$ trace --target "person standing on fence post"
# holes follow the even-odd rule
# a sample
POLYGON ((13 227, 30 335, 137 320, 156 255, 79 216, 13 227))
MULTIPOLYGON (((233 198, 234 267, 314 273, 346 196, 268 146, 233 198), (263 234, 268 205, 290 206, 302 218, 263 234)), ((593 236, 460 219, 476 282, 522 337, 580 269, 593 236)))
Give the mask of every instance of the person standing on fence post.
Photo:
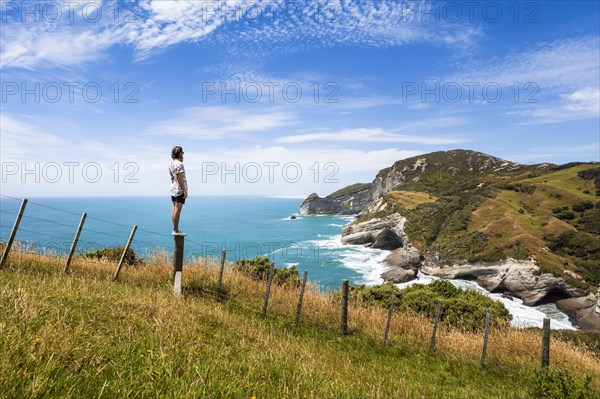
POLYGON ((173 235, 184 235, 186 234, 179 230, 179 222, 182 209, 188 196, 187 182, 183 162, 183 158, 184 152, 181 146, 174 146, 171 152, 171 156, 172 160, 169 166, 169 169, 171 181, 170 192, 173 206, 172 211, 173 235))

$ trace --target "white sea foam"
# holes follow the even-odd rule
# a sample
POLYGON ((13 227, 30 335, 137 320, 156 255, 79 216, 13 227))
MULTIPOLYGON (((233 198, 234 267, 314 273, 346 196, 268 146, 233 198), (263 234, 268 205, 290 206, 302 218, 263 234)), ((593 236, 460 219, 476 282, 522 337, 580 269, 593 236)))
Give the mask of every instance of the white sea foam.
POLYGON ((368 248, 358 245, 344 245, 339 252, 339 259, 345 267, 358 272, 362 277, 360 283, 370 285, 383 283, 381 275, 388 267, 383 261, 390 251, 368 248))
MULTIPOLYGON (((568 316, 557 309, 555 304, 547 304, 534 307, 523 305, 523 302, 517 298, 510 299, 500 294, 491 294, 474 282, 465 280, 448 280, 457 287, 465 289, 474 289, 490 297, 503 303, 513 317, 511 325, 515 327, 542 327, 544 318, 551 318, 551 329, 568 329, 572 330, 576 329, 569 320, 568 316)), ((423 274, 419 272, 416 279, 406 283, 396 285, 400 288, 405 288, 415 283, 424 284, 429 284, 430 282, 440 278, 423 274)))
POLYGON ((321 239, 310 240, 306 240, 298 242, 297 245, 301 247, 307 247, 322 246, 326 245, 330 248, 338 248, 342 246, 341 241, 341 235, 327 235, 317 234, 321 239))

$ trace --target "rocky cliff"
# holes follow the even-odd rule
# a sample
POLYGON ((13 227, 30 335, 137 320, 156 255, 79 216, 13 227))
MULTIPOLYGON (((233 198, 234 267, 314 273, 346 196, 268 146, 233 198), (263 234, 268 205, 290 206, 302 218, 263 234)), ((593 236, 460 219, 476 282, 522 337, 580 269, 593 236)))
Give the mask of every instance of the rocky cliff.
POLYGON ((382 277, 388 281, 401 282, 414 278, 418 270, 441 277, 471 279, 492 292, 499 292, 520 298, 528 305, 555 302, 584 325, 600 328, 600 314, 592 304, 600 280, 600 163, 573 163, 559 166, 550 164, 522 165, 473 151, 454 150, 428 154, 399 161, 378 173, 371 184, 350 186, 324 198, 312 194, 303 204, 304 214, 325 213, 359 213, 359 218, 342 230, 342 243, 385 249, 391 251, 386 261, 390 267, 382 277))
MULTIPOLYGON (((477 179, 490 172, 499 173, 514 173, 530 167, 503 160, 483 153, 467 150, 452 150, 436 152, 406 159, 395 162, 391 167, 380 170, 371 183, 358 183, 344 188, 324 197, 320 197, 315 193, 310 194, 301 205, 300 212, 303 215, 334 214, 356 214, 388 192, 401 189, 426 192, 436 194, 454 189, 456 190, 475 185, 479 183, 477 179)), ((542 168, 549 168, 551 164, 542 164, 535 167, 542 168)))
POLYGON ((390 167, 379 171, 372 183, 372 198, 377 199, 387 192, 400 189, 428 192, 434 194, 450 191, 464 187, 471 187, 479 183, 478 179, 490 172, 497 173, 513 173, 527 167, 479 152, 467 150, 452 150, 431 153, 398 161, 390 167))
POLYGON ((359 183, 344 188, 333 193, 325 197, 320 197, 315 193, 310 194, 302 203, 300 209, 300 215, 352 214, 357 214, 371 202, 371 183, 363 184, 359 183))
POLYGON ((583 329, 600 330, 600 292, 595 296, 580 288, 575 287, 565 282, 565 280, 550 273, 541 273, 534 259, 525 260, 507 259, 495 262, 469 262, 465 260, 457 263, 449 264, 434 256, 423 256, 412 244, 404 229, 407 219, 396 212, 383 217, 348 225, 342 229, 342 243, 391 250, 385 261, 389 267, 381 276, 386 282, 403 283, 415 279, 419 270, 426 274, 449 279, 473 280, 491 293, 500 293, 521 299, 525 305, 532 306, 548 303, 556 303, 558 308, 566 313, 583 329))

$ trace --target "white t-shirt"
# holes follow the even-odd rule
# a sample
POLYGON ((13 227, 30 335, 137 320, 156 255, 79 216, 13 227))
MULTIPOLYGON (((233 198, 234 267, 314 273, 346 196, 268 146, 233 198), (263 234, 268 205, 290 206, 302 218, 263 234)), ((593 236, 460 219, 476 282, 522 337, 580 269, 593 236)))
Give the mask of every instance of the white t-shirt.
POLYGON ((182 162, 174 158, 169 165, 169 170, 171 179, 170 194, 175 197, 182 195, 184 191, 180 186, 177 177, 178 174, 183 173, 183 179, 186 191, 187 189, 187 179, 186 181, 184 166, 182 162))

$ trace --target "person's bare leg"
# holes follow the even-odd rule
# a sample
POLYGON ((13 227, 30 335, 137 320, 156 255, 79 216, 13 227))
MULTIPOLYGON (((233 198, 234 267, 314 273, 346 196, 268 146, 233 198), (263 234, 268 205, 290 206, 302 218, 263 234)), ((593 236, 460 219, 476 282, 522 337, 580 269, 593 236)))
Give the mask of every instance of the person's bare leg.
POLYGON ((180 216, 183 204, 178 202, 173 202, 172 217, 173 227, 173 231, 175 232, 179 232, 179 224, 180 216))

